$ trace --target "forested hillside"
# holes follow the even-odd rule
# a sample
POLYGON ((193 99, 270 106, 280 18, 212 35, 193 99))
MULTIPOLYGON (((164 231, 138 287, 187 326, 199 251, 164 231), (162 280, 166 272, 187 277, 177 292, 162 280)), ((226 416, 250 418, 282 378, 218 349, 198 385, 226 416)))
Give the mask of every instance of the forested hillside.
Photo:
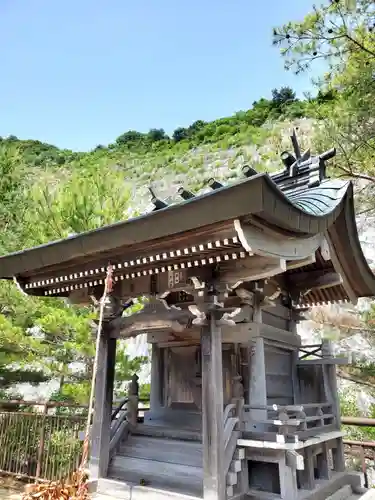
MULTIPOLYGON (((325 60, 327 72, 317 84, 314 96, 299 100, 291 88, 274 89, 271 96, 261 97, 247 109, 209 123, 198 119, 189 128, 177 128, 170 137, 161 129, 152 129, 146 134, 130 130, 123 133, 109 145, 97 145, 92 151, 80 153, 59 149, 52 145, 11 136, 0 140, 0 253, 4 254, 91 229, 146 211, 150 200, 149 186, 161 198, 172 197, 181 184, 195 192, 207 189, 206 182, 212 177, 230 182, 240 177, 242 165, 250 164, 259 171, 273 171, 282 167, 278 155, 289 146, 289 134, 293 126, 297 127, 302 146, 319 152, 335 145, 339 153, 330 175, 350 177, 356 181, 358 214, 366 214, 367 222, 372 223, 375 206, 373 194, 375 183, 375 129, 374 122, 375 82, 375 29, 373 4, 368 0, 358 0, 356 10, 344 0, 335 0, 309 14, 300 22, 293 22, 274 30, 274 44, 280 47, 287 67, 297 72, 308 71, 317 59, 325 60)), ((59 380, 59 390, 52 396, 82 402, 87 400, 93 355, 91 310, 77 309, 54 299, 35 300, 21 294, 13 283, 0 283, 0 396, 9 395, 17 396, 16 383, 22 381, 37 383, 52 379, 59 380)), ((118 393, 133 370, 138 371, 145 358, 130 359, 124 348, 119 350, 116 369, 118 393)), ((371 361, 361 360, 351 370, 350 376, 373 382, 375 371, 371 361)), ((375 313, 371 308, 366 314, 357 316, 355 327, 363 329, 370 343, 373 339, 375 313)), ((348 335, 353 326, 344 320, 333 326, 348 335)))

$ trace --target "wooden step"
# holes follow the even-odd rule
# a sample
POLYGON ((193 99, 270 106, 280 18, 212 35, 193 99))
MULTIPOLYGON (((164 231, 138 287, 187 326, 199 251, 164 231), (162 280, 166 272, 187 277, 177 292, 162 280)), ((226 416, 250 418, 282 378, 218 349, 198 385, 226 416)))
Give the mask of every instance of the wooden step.
POLYGON ((148 460, 117 455, 112 459, 109 469, 109 478, 115 479, 153 488, 171 490, 176 492, 197 495, 202 495, 203 489, 203 472, 202 467, 196 467, 178 464, 169 463, 158 461, 148 460))
POLYGON ((140 435, 132 435, 120 446, 117 455, 128 457, 138 458, 190 466, 201 467, 203 462, 202 447, 201 443, 194 441, 185 441, 162 438, 158 438, 140 435))
POLYGON ((115 500, 113 499, 123 500, 197 500, 197 498, 202 498, 202 495, 196 496, 187 495, 166 490, 155 489, 149 487, 139 486, 111 479, 99 479, 98 484, 97 492, 92 495, 93 500, 115 500))
POLYGON ((169 439, 174 439, 186 441, 191 441, 202 442, 202 435, 200 431, 190 430, 186 429, 176 429, 155 425, 139 424, 136 428, 132 433, 134 435, 140 435, 153 437, 157 437, 169 439))

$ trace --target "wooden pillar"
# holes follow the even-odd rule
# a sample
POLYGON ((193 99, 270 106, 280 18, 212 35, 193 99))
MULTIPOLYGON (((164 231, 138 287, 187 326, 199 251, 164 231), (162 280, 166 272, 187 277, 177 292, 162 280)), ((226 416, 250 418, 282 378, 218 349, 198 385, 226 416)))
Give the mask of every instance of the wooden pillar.
MULTIPOLYGON (((266 376, 264 340, 262 337, 256 337, 254 347, 251 354, 250 367, 251 372, 250 385, 250 393, 249 402, 250 406, 267 406, 266 376)), ((250 410, 250 420, 266 420, 267 416, 267 410, 250 410)))
POLYGON ((284 454, 282 459, 279 463, 279 469, 280 491, 280 496, 282 500, 297 500, 298 496, 297 483, 296 469, 289 466, 286 462, 286 455, 284 454))
POLYGON ((304 489, 310 490, 314 489, 315 485, 314 462, 314 458, 312 454, 312 449, 308 447, 304 449, 303 453, 304 455, 304 469, 301 471, 297 471, 299 472, 301 488, 304 489))
POLYGON ((161 352, 159 346, 155 344, 152 344, 151 370, 151 380, 150 403, 150 409, 152 414, 157 413, 161 406, 161 383, 163 374, 161 372, 161 352))
MULTIPOLYGON (((249 402, 250 406, 254 405, 263 406, 267 406, 266 374, 265 359, 265 349, 263 337, 257 336, 250 353, 250 373, 249 396, 249 402)), ((259 335, 262 322, 262 312, 259 293, 255 293, 254 297, 253 312, 253 319, 254 323, 258 324, 258 335, 259 335)), ((250 410, 249 415, 251 420, 267 420, 267 410, 250 410)), ((263 426, 258 424, 257 428, 260 430, 263 426)))
POLYGON ((222 355, 221 329, 217 324, 214 314, 210 314, 208 318, 208 324, 202 327, 201 337, 202 357, 202 420, 203 454, 203 496, 204 500, 225 500, 226 496, 226 479, 224 476, 224 455, 223 410, 222 355))
POLYGON ((94 410, 91 434, 91 448, 89 469, 90 469, 91 478, 94 479, 101 477, 106 477, 109 463, 110 430, 113 399, 113 393, 115 369, 116 345, 116 338, 109 338, 109 328, 105 325, 101 335, 99 348, 98 367, 96 381, 94 410))
MULTIPOLYGON (((299 404, 301 399, 299 378, 298 375, 298 370, 299 350, 295 349, 292 353, 292 376, 293 398, 293 402, 295 405, 299 404)), ((292 308, 289 312, 291 316, 290 320, 288 322, 288 327, 289 331, 295 335, 298 335, 297 330, 297 322, 295 319, 296 314, 292 308)))
MULTIPOLYGON (((340 404, 338 394, 337 382, 336 365, 332 364, 333 365, 322 365, 324 385, 325 394, 327 401, 331 403, 334 415, 335 415, 335 422, 337 429, 341 429, 341 423, 340 404)), ((337 446, 332 450, 334 471, 341 472, 345 471, 345 466, 344 447, 342 437, 337 440, 337 446)), ((322 340, 322 357, 333 357, 333 353, 332 342, 328 340, 322 340)))

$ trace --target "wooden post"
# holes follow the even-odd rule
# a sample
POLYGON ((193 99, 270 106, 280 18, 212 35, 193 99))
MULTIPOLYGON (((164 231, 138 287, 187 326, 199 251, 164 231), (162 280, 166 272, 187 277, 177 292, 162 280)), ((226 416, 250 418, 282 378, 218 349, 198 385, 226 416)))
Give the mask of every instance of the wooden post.
POLYGON ((129 399, 128 406, 128 420, 133 428, 137 426, 138 420, 138 412, 139 390, 139 386, 138 381, 139 377, 135 374, 133 374, 129 388, 128 401, 129 399))
POLYGON ((160 368, 161 366, 161 353, 160 349, 158 345, 154 343, 152 346, 151 371, 151 380, 150 403, 150 410, 153 414, 158 412, 161 406, 161 378, 162 376, 160 368))
POLYGON ((97 376, 95 394, 95 401, 93 419, 91 434, 91 448, 89 468, 92 480, 101 477, 106 477, 109 463, 110 432, 115 368, 116 346, 116 338, 109 338, 109 329, 107 325, 103 325, 99 348, 99 355, 97 376))
POLYGON ((280 492, 281 500, 297 500, 298 496, 297 484, 296 471, 295 469, 287 465, 286 460, 286 454, 284 454, 282 460, 280 460, 279 465, 280 492))
POLYGON ((208 325, 203 326, 201 334, 202 362, 202 417, 203 451, 203 496, 204 500, 225 500, 226 496, 226 479, 224 476, 224 448, 223 425, 222 347, 221 338, 221 329, 217 324, 214 313, 208 314, 208 325))
POLYGON ((43 457, 44 453, 45 433, 45 429, 48 412, 48 403, 45 403, 43 408, 42 417, 42 423, 40 431, 40 438, 38 450, 37 463, 36 473, 35 477, 38 479, 40 478, 42 470, 43 457))
MULTIPOLYGON (((340 405, 338 395, 336 369, 336 365, 332 364, 333 365, 322 365, 324 385, 324 388, 327 401, 332 404, 332 409, 335 416, 335 422, 337 429, 341 429, 341 424, 340 405)), ((345 471, 345 462, 343 441, 340 437, 337 441, 337 446, 332 450, 334 470, 337 472, 341 472, 345 471)), ((326 339, 322 341, 322 357, 333 357, 332 342, 326 339)))
POLYGON ((304 452, 304 470, 299 471, 301 487, 303 489, 311 490, 315 487, 314 464, 314 458, 312 454, 312 448, 305 448, 304 452))
MULTIPOLYGON (((263 337, 256 337, 255 342, 251 350, 250 365, 249 402, 250 406, 254 405, 267 406, 266 374, 265 361, 265 354, 264 341, 263 337)), ((262 322, 262 310, 260 306, 260 298, 258 292, 254 296, 254 306, 253 321, 258 324, 258 335, 259 333, 259 329, 262 322)), ((250 420, 254 421, 267 419, 267 410, 250 410, 249 414, 250 420)), ((257 425, 258 430, 262 429, 263 425, 257 425)))
MULTIPOLYGON (((252 353, 250 364, 251 368, 250 390, 249 405, 267 406, 266 376, 265 361, 264 339, 258 336, 255 340, 255 344, 252 353)), ((267 419, 267 410, 250 410, 250 418, 252 421, 263 420, 267 419)))

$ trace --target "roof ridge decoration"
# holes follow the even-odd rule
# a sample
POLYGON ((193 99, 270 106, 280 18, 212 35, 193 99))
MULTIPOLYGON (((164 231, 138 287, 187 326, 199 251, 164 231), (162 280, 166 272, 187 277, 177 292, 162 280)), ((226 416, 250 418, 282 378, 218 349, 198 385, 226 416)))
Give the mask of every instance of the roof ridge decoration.
MULTIPOLYGON (((319 155, 312 156, 309 148, 302 153, 294 127, 290 139, 292 144, 294 155, 288 151, 283 151, 280 156, 281 160, 285 167, 284 169, 278 172, 269 174, 274 183, 284 192, 290 194, 296 194, 297 191, 318 187, 327 177, 327 171, 326 162, 331 159, 336 155, 336 149, 333 148, 319 155)), ((154 207, 152 211, 168 208, 168 204, 166 200, 162 200, 156 196, 154 188, 150 186, 149 190, 151 194, 151 203, 154 207)), ((191 200, 199 196, 182 186, 178 188, 176 193, 185 201, 191 200)), ((250 178, 259 174, 254 167, 246 164, 242 168, 242 172, 245 178, 250 178)), ((213 190, 229 187, 223 184, 214 178, 210 178, 207 182, 208 187, 213 190)))

